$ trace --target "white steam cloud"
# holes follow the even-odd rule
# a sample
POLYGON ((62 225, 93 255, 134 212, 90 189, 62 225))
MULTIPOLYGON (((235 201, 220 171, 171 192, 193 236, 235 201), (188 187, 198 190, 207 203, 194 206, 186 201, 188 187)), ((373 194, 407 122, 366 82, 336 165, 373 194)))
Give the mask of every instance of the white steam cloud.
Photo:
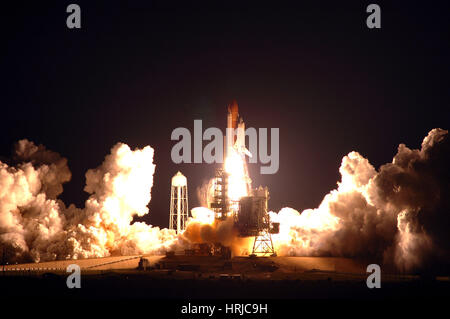
POLYGON ((447 232, 450 226, 449 220, 450 214, 450 145, 447 131, 440 129, 433 129, 423 141, 421 149, 410 149, 401 143, 392 162, 384 165, 377 171, 366 159, 356 152, 352 152, 343 158, 340 171, 342 177, 337 189, 326 195, 318 209, 306 210, 301 213, 291 208, 284 208, 278 214, 271 213, 272 220, 280 222, 281 233, 274 238, 280 254, 303 256, 337 256, 377 258, 386 264, 395 265, 397 269, 408 271, 433 267, 437 264, 449 265, 450 252, 447 232))
POLYGON ((86 184, 85 191, 90 194, 83 209, 71 205, 67 208, 57 197, 63 191, 62 184, 70 180, 71 174, 67 166, 67 160, 52 152, 27 140, 22 140, 17 143, 14 160, 20 163, 14 167, 0 162, 0 243, 10 261, 43 261, 61 259, 72 259, 108 256, 112 254, 122 254, 157 253, 168 249, 176 243, 177 238, 174 232, 167 229, 161 229, 140 222, 132 223, 134 215, 142 216, 148 213, 147 205, 150 201, 155 167, 153 163, 153 149, 149 146, 132 151, 127 145, 119 143, 112 148, 110 153, 98 168, 90 170, 86 173, 86 184))

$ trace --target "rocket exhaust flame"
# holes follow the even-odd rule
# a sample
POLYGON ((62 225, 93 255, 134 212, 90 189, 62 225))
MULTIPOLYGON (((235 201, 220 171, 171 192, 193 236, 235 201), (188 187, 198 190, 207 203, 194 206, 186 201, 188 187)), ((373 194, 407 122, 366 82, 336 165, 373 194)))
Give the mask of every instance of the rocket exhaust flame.
POLYGON ((238 125, 239 112, 238 114, 238 105, 236 101, 234 101, 228 106, 227 127, 227 132, 226 155, 224 165, 224 169, 228 175, 228 196, 231 201, 237 201, 241 198, 248 195, 251 188, 251 181, 248 175, 245 156, 253 156, 245 147, 245 125, 241 118, 238 125))
POLYGON ((231 151, 225 161, 225 170, 228 174, 228 196, 231 201, 238 201, 242 197, 248 195, 248 189, 247 185, 248 183, 248 179, 245 168, 245 163, 242 157, 235 151, 231 151))

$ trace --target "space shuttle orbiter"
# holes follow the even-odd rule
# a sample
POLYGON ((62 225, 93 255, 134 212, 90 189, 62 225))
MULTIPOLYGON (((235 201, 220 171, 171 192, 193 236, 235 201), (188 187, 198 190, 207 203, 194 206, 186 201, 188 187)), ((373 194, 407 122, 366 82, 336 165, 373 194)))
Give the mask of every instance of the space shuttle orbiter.
POLYGON ((225 156, 228 156, 234 149, 241 155, 246 155, 252 158, 252 155, 249 151, 245 146, 245 124, 241 118, 239 118, 238 107, 237 101, 233 100, 228 106, 227 124, 226 139, 226 149, 225 156))

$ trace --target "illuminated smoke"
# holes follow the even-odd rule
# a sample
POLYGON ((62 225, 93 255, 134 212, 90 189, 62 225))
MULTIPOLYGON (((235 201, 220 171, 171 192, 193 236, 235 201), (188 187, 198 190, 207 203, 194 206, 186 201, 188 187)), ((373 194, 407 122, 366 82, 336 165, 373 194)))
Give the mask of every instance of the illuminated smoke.
POLYGON ((210 203, 213 201, 214 193, 213 182, 213 178, 203 182, 201 186, 197 188, 197 198, 201 207, 210 207, 210 203))
POLYGON ((127 145, 119 143, 113 147, 103 163, 98 168, 87 171, 85 191, 92 195, 87 199, 83 210, 72 205, 67 208, 57 197, 62 191, 62 184, 70 180, 70 172, 67 166, 67 161, 56 153, 47 150, 42 146, 37 146, 26 140, 21 140, 16 147, 15 160, 20 162, 14 168, 0 161, 0 242, 10 261, 37 261, 61 259, 71 259, 108 256, 114 254, 154 253, 163 251, 176 244, 176 234, 172 231, 150 226, 143 223, 131 223, 134 215, 142 216, 148 213, 147 205, 151 198, 150 194, 153 183, 153 175, 155 168, 153 161, 153 149, 148 146, 140 150, 132 151, 127 145))
POLYGON ((272 220, 280 222, 280 234, 273 237, 280 254, 303 256, 340 256, 377 258, 387 264, 394 264, 398 269, 409 271, 428 267, 434 263, 449 264, 449 246, 448 240, 450 197, 449 183, 450 179, 450 150, 447 130, 433 129, 424 139, 420 150, 413 150, 401 144, 392 162, 381 166, 377 171, 366 159, 356 152, 352 152, 343 158, 340 171, 342 177, 337 189, 326 195, 318 208, 306 210, 300 213, 290 208, 284 208, 277 214, 271 213, 272 220))
MULTIPOLYGON (((187 241, 187 245, 207 243, 208 244, 219 244, 226 247, 229 247, 234 255, 248 254, 249 249, 252 243, 252 238, 243 238, 238 236, 238 233, 234 226, 234 219, 231 215, 224 220, 215 219, 215 213, 207 208, 213 200, 214 194, 214 179, 210 179, 208 182, 204 182, 202 186, 196 190, 199 201, 203 207, 197 207, 191 210, 192 216, 188 221, 186 229, 182 236, 187 241)), ((243 155, 233 148, 225 160, 224 166, 224 170, 227 174, 227 193, 229 204, 231 210, 237 210, 239 201, 243 196, 247 196, 251 181, 248 176, 245 159, 243 155)))
POLYGON ((211 244, 221 244, 222 246, 229 247, 234 255, 240 255, 248 253, 248 249, 252 242, 252 238, 245 238, 239 237, 237 231, 234 227, 234 221, 232 217, 230 217, 225 220, 215 220, 214 212, 207 208, 203 207, 197 207, 192 210, 192 217, 188 221, 186 229, 182 236, 187 242, 187 244, 200 244, 204 243, 211 244))

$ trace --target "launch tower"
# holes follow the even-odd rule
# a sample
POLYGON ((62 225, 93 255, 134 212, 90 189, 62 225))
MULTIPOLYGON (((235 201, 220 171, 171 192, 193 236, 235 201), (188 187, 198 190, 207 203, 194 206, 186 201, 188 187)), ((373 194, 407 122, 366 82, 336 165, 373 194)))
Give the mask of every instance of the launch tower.
POLYGON ((216 220, 224 220, 228 218, 233 218, 234 226, 239 236, 244 237, 254 237, 254 242, 252 252, 252 256, 261 255, 267 255, 276 256, 271 235, 279 232, 279 223, 271 222, 268 210, 269 191, 267 187, 251 188, 251 180, 248 175, 247 167, 245 163, 245 156, 251 157, 252 155, 245 146, 245 123, 239 116, 238 106, 235 100, 228 106, 227 125, 227 134, 225 142, 225 150, 226 158, 236 156, 240 159, 237 163, 242 163, 244 173, 239 175, 242 184, 237 187, 245 185, 243 195, 239 196, 230 196, 230 192, 237 186, 229 182, 233 174, 223 169, 218 169, 213 180, 213 198, 209 208, 214 211, 216 220))

